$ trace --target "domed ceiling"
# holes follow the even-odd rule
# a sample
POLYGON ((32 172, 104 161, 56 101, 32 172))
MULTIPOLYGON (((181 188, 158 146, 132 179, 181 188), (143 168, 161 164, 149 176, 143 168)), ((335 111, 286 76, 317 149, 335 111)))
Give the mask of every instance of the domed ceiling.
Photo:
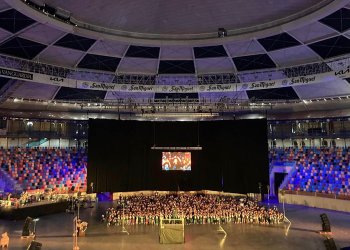
MULTIPOLYGON (((279 1, 270 0, 254 1, 173 1, 169 3, 162 1, 85 1, 81 0, 71 1, 45 0, 20 1, 0 0, 0 67, 21 70, 34 70, 30 63, 55 65, 66 68, 64 77, 71 79, 112 83, 158 85, 179 84, 196 85, 217 83, 230 84, 281 79, 303 75, 323 73, 346 68, 350 65, 350 5, 348 0, 321 1, 313 0, 301 0, 279 1), (228 31, 227 37, 217 38, 217 30, 220 26, 228 31), (69 23, 58 19, 58 15, 70 17, 69 23)), ((94 91, 43 84, 31 81, 11 79, 3 75, 0 81, 2 96, 0 102, 3 108, 9 108, 15 98, 45 101, 59 101, 137 99, 156 101, 174 97, 186 98, 184 95, 169 95, 162 93, 132 93, 114 91, 94 91)), ((350 95, 349 79, 325 80, 316 84, 303 86, 295 86, 271 89, 235 91, 231 93, 190 93, 185 96, 192 100, 224 100, 254 102, 258 100, 284 101, 289 100, 297 101, 344 97, 350 95)))
POLYGON ((305 0, 287 0, 283 1, 275 0, 238 0, 234 1, 230 0, 215 1, 201 0, 183 0, 173 1, 151 0, 147 1, 139 0, 130 1, 120 0, 96 0, 86 1, 82 0, 70 1, 69 4, 59 0, 46 0, 42 2, 50 6, 63 9, 69 13, 77 20, 90 25, 94 25, 108 29, 124 31, 130 33, 148 34, 169 35, 174 34, 180 36, 185 36, 190 34, 203 35, 217 32, 218 28, 222 27, 230 31, 245 29, 251 27, 256 27, 278 21, 282 24, 287 17, 300 17, 314 12, 330 4, 333 1, 305 0))

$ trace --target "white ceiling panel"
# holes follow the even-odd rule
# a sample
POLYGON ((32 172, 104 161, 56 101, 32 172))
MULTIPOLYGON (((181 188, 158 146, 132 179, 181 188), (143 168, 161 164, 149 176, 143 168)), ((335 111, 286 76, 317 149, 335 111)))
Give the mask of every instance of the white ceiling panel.
POLYGON ((140 74, 155 74, 157 73, 158 65, 158 60, 156 59, 136 58, 130 58, 124 57, 121 61, 118 67, 117 72, 119 73, 140 74))
POLYGON ((57 29, 55 29, 44 24, 37 24, 32 27, 24 31, 20 36, 21 37, 34 41, 36 41, 46 45, 50 44, 54 42, 63 36, 65 33, 57 29))
POLYGON ((23 98, 35 99, 50 100, 52 99, 59 87, 52 85, 44 84, 29 82, 24 82, 12 95, 12 97, 23 98))
POLYGON ((248 55, 255 54, 265 53, 265 51, 261 45, 255 40, 252 40, 248 41, 240 41, 227 44, 225 44, 225 46, 232 58, 233 57, 244 56, 248 55))
POLYGON ((1 0, 0 1, 0 11, 10 8, 10 7, 5 1, 1 0))
POLYGON ((64 66, 71 67, 75 66, 77 62, 78 62, 83 55, 83 52, 76 50, 60 47, 54 46, 50 46, 37 56, 37 60, 41 61, 39 62, 44 62, 56 65, 60 65, 64 66))
POLYGON ((161 47, 160 54, 160 59, 165 60, 192 60, 193 58, 193 51, 191 47, 189 46, 163 46, 165 47, 161 47))
POLYGON ((289 35, 290 34, 300 41, 304 43, 310 43, 315 41, 324 39, 331 36, 336 35, 338 32, 331 28, 319 22, 315 22, 308 25, 303 26, 300 28, 293 30, 288 31, 289 35))
POLYGON ((97 54, 102 55, 116 57, 122 57, 125 53, 128 47, 128 45, 123 43, 111 41, 97 40, 94 44, 89 50, 89 53, 97 54))
POLYGON ((350 85, 347 81, 338 79, 340 80, 338 80, 330 82, 326 82, 301 86, 295 86, 293 87, 296 92, 301 99, 309 99, 321 97, 330 97, 340 95, 346 95, 350 94, 350 85))
POLYGON ((343 34, 350 39, 350 31, 349 31, 345 33, 343 34))
POLYGON ((0 28, 0 42, 4 41, 12 35, 11 33, 7 31, 0 28))
POLYGON ((269 53, 270 56, 276 64, 277 65, 283 67, 302 64, 305 63, 315 62, 320 60, 320 58, 315 52, 311 50, 308 46, 302 45, 303 46, 298 46, 279 50, 273 51, 269 53))
POLYGON ((197 74, 214 73, 230 73, 234 72, 234 69, 233 64, 230 58, 207 58, 205 59, 196 59, 195 62, 197 73, 197 74))
POLYGON ((327 64, 331 69, 335 71, 339 70, 343 70, 350 66, 350 62, 348 58, 344 59, 338 60, 335 62, 327 63, 327 64))

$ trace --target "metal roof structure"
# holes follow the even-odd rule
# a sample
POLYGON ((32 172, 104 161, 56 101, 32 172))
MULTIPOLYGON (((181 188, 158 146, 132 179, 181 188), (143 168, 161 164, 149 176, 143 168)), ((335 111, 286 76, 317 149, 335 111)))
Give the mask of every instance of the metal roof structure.
POLYGON ((55 0, 0 0, 0 67, 3 71, 0 80, 0 114, 44 109, 52 111, 80 113, 88 110, 102 114, 114 114, 116 110, 133 113, 180 113, 207 112, 227 113, 269 111, 275 114, 334 110, 334 115, 340 109, 344 111, 348 110, 350 53, 350 0, 297 0, 279 1, 271 0, 219 1, 177 1, 170 3, 156 0, 150 1, 119 1, 103 0, 66 2, 55 0), (300 77, 315 78, 312 83, 291 84, 300 81, 300 77), (226 37, 218 37, 218 28, 226 28, 226 37), (179 86, 188 90, 171 91, 167 86, 179 86), (26 73, 33 74, 33 79, 17 77, 26 73), (44 74, 52 78, 57 77, 55 85, 45 78, 44 74), (69 79, 70 84, 60 84, 61 79, 69 79), (232 85, 227 92, 222 85, 232 85), (220 85, 216 90, 208 85, 220 85), (100 87, 92 88, 92 83, 100 87), (140 87, 130 88, 131 84, 140 87))

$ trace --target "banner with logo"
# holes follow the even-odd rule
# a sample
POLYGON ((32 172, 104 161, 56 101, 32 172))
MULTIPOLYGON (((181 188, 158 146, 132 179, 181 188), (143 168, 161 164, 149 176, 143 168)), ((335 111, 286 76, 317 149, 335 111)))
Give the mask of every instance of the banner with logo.
POLYGON ((33 73, 19 71, 17 70, 8 69, 4 68, 0 68, 0 74, 1 76, 13 79, 24 80, 28 81, 32 81, 33 79, 33 73))
POLYGON ((242 83, 224 84, 196 85, 147 85, 125 84, 107 83, 70 79, 42 74, 15 70, 4 68, 0 68, 0 76, 15 79, 59 86, 83 89, 120 92, 166 93, 193 93, 197 92, 201 93, 212 92, 229 92, 264 89, 278 88, 292 86, 308 85, 332 81, 339 79, 350 78, 350 66, 344 69, 315 75, 301 76, 297 77, 274 80, 247 82, 242 83))
POLYGON ((53 76, 41 74, 34 74, 34 76, 33 81, 35 82, 47 84, 60 86, 71 87, 76 87, 76 80, 64 78, 62 77, 53 76))
POLYGON ((286 87, 291 86, 306 85, 318 83, 328 81, 336 80, 338 78, 333 74, 326 73, 322 74, 297 77, 284 79, 264 81, 259 81, 243 83, 227 84, 194 85, 130 85, 126 84, 104 83, 77 80, 77 88, 94 90, 113 91, 138 92, 145 92, 168 93, 189 93, 198 92, 202 93, 209 92, 230 92, 250 90, 254 90, 276 88, 286 87))
POLYGON ((350 66, 347 66, 347 68, 335 71, 334 70, 334 75, 341 79, 348 78, 350 77, 350 66))

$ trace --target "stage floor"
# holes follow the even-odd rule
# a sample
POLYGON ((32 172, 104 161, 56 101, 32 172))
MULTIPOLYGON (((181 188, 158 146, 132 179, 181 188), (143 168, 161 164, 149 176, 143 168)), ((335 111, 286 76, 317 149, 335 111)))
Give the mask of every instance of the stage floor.
MULTIPOLYGON (((123 234, 120 227, 108 227, 100 221, 100 215, 104 209, 111 206, 110 202, 103 202, 96 207, 81 210, 81 218, 89 223, 86 238, 79 238, 79 246, 81 250, 88 250, 97 249, 112 250, 116 249, 127 250, 185 250, 240 249, 268 250, 285 249, 325 249, 322 236, 316 232, 321 229, 320 214, 326 212, 331 222, 333 236, 338 247, 350 246, 350 214, 346 213, 296 206, 286 206, 286 215, 293 222, 286 237, 286 228, 282 226, 266 226, 235 224, 222 225, 227 233, 227 237, 217 233, 217 225, 193 225, 185 226, 185 235, 186 243, 177 245, 162 245, 158 243, 158 227, 138 225, 126 227, 130 235, 123 234)), ((73 215, 62 213, 41 217, 37 224, 37 241, 42 242, 44 250, 72 250, 72 221, 73 215)), ((0 220, 0 233, 8 230, 10 237, 10 250, 24 250, 29 243, 20 239, 23 221, 6 221, 0 220)))

